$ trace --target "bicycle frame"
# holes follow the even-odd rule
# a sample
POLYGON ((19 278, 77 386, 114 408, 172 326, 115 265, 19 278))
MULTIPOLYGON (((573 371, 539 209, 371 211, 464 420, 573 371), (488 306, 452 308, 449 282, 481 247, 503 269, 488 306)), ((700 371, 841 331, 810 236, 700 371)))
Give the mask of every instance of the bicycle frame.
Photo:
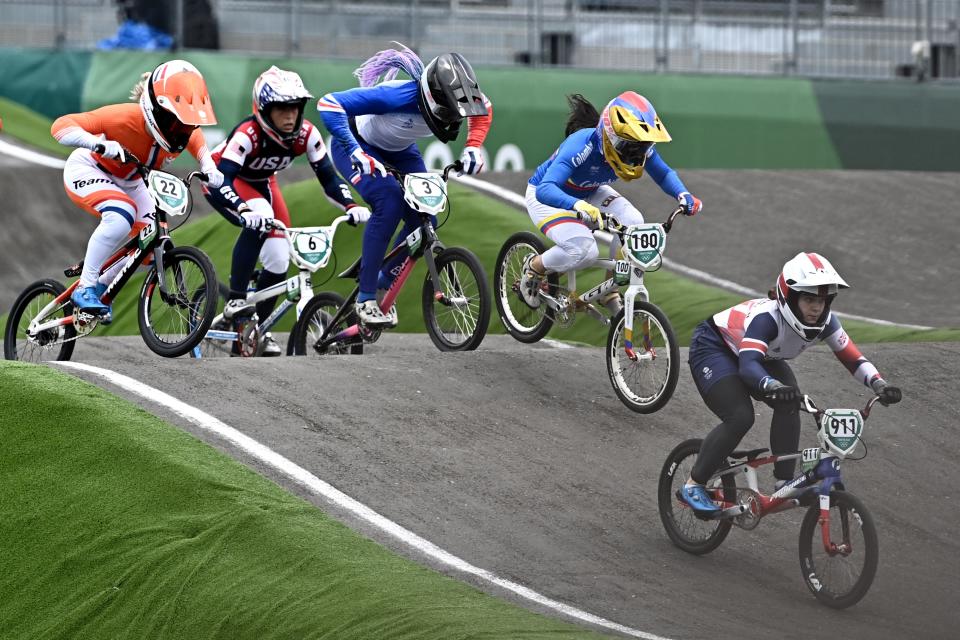
MULTIPOLYGON (((425 257, 429 276, 432 282, 436 301, 449 306, 470 304, 467 299, 460 297, 450 297, 443 291, 434 256, 447 248, 440 240, 432 223, 432 219, 447 203, 446 191, 441 192, 442 198, 427 190, 428 197, 422 200, 420 192, 412 196, 406 187, 406 178, 396 171, 391 169, 390 173, 400 182, 405 202, 420 216, 420 226, 407 235, 404 241, 391 250, 381 263, 381 268, 406 251, 406 257, 380 304, 381 310, 388 310, 393 305, 419 258, 425 257), (421 208, 414 207, 418 203, 421 208)), ((358 337, 367 342, 372 342, 378 339, 381 330, 367 328, 355 323, 331 336, 329 328, 338 326, 352 310, 360 289, 357 285, 325 328, 323 333, 314 345, 314 350, 321 350, 327 346, 340 342, 353 341, 358 337)), ((459 161, 443 167, 442 178, 445 184, 450 171, 463 169, 459 161)), ((340 276, 353 278, 359 270, 360 259, 340 276)))
MULTIPOLYGON (((712 476, 707 485, 713 486, 720 478, 733 476, 738 489, 743 489, 744 485, 736 482, 736 476, 742 475, 746 489, 750 492, 751 502, 747 504, 718 500, 724 507, 718 518, 731 518, 737 524, 737 517, 749 513, 750 526, 744 528, 753 528, 764 516, 797 507, 806 502, 805 497, 816 494, 819 500, 820 512, 819 522, 824 550, 830 555, 847 554, 852 551, 847 522, 842 523, 843 540, 838 544, 830 538, 830 518, 831 492, 834 488, 845 489, 840 466, 844 457, 819 447, 805 449, 799 453, 751 458, 749 451, 745 460, 726 467, 712 476), (756 469, 763 466, 789 460, 800 460, 813 466, 797 475, 770 496, 760 493, 756 469)), ((816 408, 809 396, 803 396, 802 409, 814 415, 819 428, 825 413, 816 408)), ((861 412, 864 422, 869 416, 870 410, 880 397, 874 396, 861 412)), ((718 488, 716 497, 722 498, 723 490, 718 488)))
MULTIPOLYGON (((137 268, 152 258, 157 270, 157 281, 160 288, 161 298, 168 303, 173 299, 166 286, 163 258, 164 252, 173 247, 166 215, 162 209, 156 208, 149 221, 116 252, 104 264, 101 275, 125 258, 127 262, 110 283, 100 299, 106 304, 110 304, 122 288, 133 276, 137 268)), ((100 320, 98 316, 79 312, 60 318, 44 322, 44 318, 67 302, 79 284, 77 279, 61 294, 43 308, 31 322, 27 330, 27 336, 36 335, 45 330, 56 329, 62 332, 62 327, 73 324, 77 330, 78 337, 88 334, 96 327, 100 320)), ((82 262, 65 270, 65 276, 78 276, 82 268, 82 262)), ((184 306, 188 306, 189 301, 177 301, 184 306)))
MULTIPOLYGON (((316 235, 321 234, 326 237, 328 247, 332 247, 336 232, 340 224, 349 220, 347 215, 338 216, 330 225, 324 227, 294 228, 287 228, 281 221, 275 220, 269 223, 270 228, 281 230, 287 242, 290 259, 299 269, 298 274, 272 286, 249 295, 246 299, 247 307, 254 307, 260 302, 284 295, 286 299, 266 318, 261 320, 257 326, 259 336, 270 330, 286 313, 290 308, 296 306, 296 315, 298 319, 303 310, 314 295, 311 274, 326 266, 332 251, 328 251, 320 260, 313 262, 306 260, 300 253, 292 240, 297 234, 316 235)), ((240 339, 240 334, 236 331, 209 329, 204 339, 233 342, 240 339)), ((194 351, 194 357, 201 358, 199 345, 194 351)), ((214 318, 214 323, 223 320, 222 312, 214 318)))
MULTIPOLYGON (((387 264, 404 252, 408 253, 392 284, 386 293, 380 305, 382 309, 388 309, 393 305, 419 258, 425 257, 429 275, 433 283, 436 299, 443 304, 467 304, 465 299, 447 297, 442 290, 434 256, 446 248, 437 235, 427 214, 421 214, 421 225, 407 236, 404 242, 398 245, 386 255, 381 265, 387 264)), ((374 341, 379 335, 379 330, 368 330, 355 323, 333 335, 329 335, 330 328, 338 325, 351 311, 359 291, 359 284, 347 298, 314 346, 319 350, 329 345, 354 339, 359 336, 366 341, 374 341)), ((354 272, 360 261, 343 274, 354 272)))
MULTIPOLYGON (((576 295, 576 270, 567 272, 567 289, 571 295, 559 294, 555 296, 541 290, 540 297, 554 312, 565 313, 570 310, 584 309, 604 325, 609 325, 610 319, 596 309, 592 303, 604 298, 624 285, 628 285, 624 291, 624 345, 627 356, 634 361, 643 358, 654 359, 656 355, 650 339, 649 320, 645 318, 641 331, 644 354, 638 356, 633 347, 633 328, 635 303, 637 299, 647 303, 650 299, 649 292, 644 283, 645 268, 626 260, 610 258, 599 258, 586 268, 601 267, 615 274, 581 295, 576 295)), ((613 218, 604 217, 605 222, 611 231, 611 257, 620 254, 623 243, 623 237, 628 229, 613 218)), ((684 209, 680 208, 674 210, 663 224, 664 233, 669 233, 675 219, 684 209)))

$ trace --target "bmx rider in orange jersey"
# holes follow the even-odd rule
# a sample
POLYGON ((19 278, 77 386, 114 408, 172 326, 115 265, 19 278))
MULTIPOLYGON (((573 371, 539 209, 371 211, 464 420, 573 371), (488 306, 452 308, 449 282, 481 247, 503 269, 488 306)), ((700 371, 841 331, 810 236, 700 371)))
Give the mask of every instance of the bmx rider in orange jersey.
POLYGON ((53 123, 51 133, 62 145, 77 147, 67 160, 64 170, 64 185, 70 199, 84 210, 101 218, 88 243, 79 285, 70 298, 77 310, 101 316, 106 323, 110 320, 111 306, 100 299, 108 285, 123 265, 122 261, 100 274, 104 262, 122 246, 131 233, 146 225, 154 212, 154 203, 128 154, 132 153, 150 169, 161 169, 185 150, 197 159, 209 185, 215 188, 221 186, 223 178, 212 159, 199 127, 217 123, 204 78, 191 63, 181 60, 172 60, 162 64, 138 81, 131 96, 134 103, 110 105, 84 113, 64 115, 53 123))

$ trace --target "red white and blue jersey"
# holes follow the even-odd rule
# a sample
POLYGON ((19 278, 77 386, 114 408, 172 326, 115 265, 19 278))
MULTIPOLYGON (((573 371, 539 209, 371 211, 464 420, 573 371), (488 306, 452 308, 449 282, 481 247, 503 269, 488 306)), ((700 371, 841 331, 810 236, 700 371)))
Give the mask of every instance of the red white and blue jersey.
MULTIPOLYGON (((565 210, 572 210, 577 201, 592 196, 600 186, 610 184, 618 179, 615 173, 603 156, 601 139, 596 128, 585 128, 574 132, 563 141, 558 149, 544 162, 537 169, 528 182, 536 187, 537 202, 565 210)), ((675 198, 682 192, 688 191, 676 173, 661 157, 655 149, 650 147, 644 169, 665 193, 675 198)))
POLYGON ((239 123, 225 140, 215 148, 212 155, 215 162, 221 166, 221 160, 232 162, 240 167, 234 176, 249 182, 266 180, 279 171, 291 165, 295 157, 305 154, 311 164, 318 163, 328 154, 319 130, 307 120, 303 120, 299 134, 289 148, 281 145, 265 134, 255 117, 251 115, 239 123))
POLYGON ((826 343, 851 374, 868 387, 873 379, 880 377, 876 367, 864 357, 843 328, 838 318, 831 312, 822 332, 813 340, 807 341, 799 335, 782 319, 777 301, 763 298, 746 301, 714 315, 712 319, 726 345, 739 358, 739 373, 746 383, 753 388, 761 388, 762 382, 768 375, 762 363, 767 360, 791 360, 818 342, 826 343))

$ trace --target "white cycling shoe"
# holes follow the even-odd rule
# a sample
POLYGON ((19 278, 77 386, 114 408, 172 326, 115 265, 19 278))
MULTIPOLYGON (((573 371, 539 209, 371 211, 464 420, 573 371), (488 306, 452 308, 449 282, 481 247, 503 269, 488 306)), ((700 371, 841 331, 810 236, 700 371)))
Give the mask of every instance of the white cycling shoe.
MULTIPOLYGON (((368 300, 361 303, 355 303, 354 310, 361 324, 374 328, 390 328, 391 319, 385 314, 381 310, 376 300, 368 300)), ((396 317, 394 314, 394 322, 396 317)))
POLYGON ((241 316, 254 309, 254 304, 248 304, 245 299, 231 299, 224 305, 223 314, 224 319, 230 320, 237 316, 241 316))
POLYGON ((536 254, 531 254, 525 260, 522 267, 522 274, 519 283, 519 292, 524 302, 530 307, 534 309, 538 308, 541 304, 541 300, 539 296, 539 290, 545 274, 540 274, 531 268, 531 263, 536 254))
MULTIPOLYGON (((385 314, 384 314, 390 321, 386 328, 395 328, 398 324, 398 318, 396 306, 394 303, 385 314)), ((387 292, 385 289, 378 289, 376 296, 377 296, 378 305, 382 304, 382 302, 387 292)))
POLYGON ((276 357, 282 355, 282 348, 275 340, 270 332, 266 332, 262 338, 261 343, 263 346, 261 354, 262 357, 276 357))

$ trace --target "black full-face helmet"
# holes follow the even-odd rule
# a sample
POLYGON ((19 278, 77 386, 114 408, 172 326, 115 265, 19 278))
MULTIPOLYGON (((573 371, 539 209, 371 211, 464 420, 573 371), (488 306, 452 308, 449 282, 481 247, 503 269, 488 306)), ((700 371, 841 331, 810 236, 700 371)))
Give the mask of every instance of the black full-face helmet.
POLYGON ((456 138, 463 118, 486 115, 487 111, 474 71, 468 61, 458 53, 447 53, 434 58, 425 66, 420 79, 419 105, 421 113, 431 130, 441 142, 448 142, 456 138))

